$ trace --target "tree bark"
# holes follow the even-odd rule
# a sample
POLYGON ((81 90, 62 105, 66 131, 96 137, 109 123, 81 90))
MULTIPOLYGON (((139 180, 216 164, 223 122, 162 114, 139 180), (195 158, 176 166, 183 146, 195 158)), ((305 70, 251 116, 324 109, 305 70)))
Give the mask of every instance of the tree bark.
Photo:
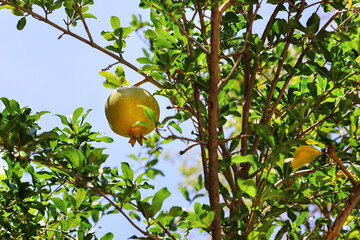
POLYGON ((221 240, 221 219, 220 214, 219 191, 218 162, 218 153, 217 149, 218 145, 218 135, 217 131, 218 115, 218 85, 220 74, 219 60, 220 60, 219 54, 220 48, 220 34, 221 12, 220 14, 218 3, 214 3, 211 12, 211 46, 210 55, 208 59, 209 61, 209 74, 210 78, 209 80, 208 113, 208 127, 209 139, 208 143, 209 165, 209 197, 211 210, 216 212, 214 220, 212 224, 212 240, 221 240))
POLYGON ((343 208, 337 217, 330 230, 328 235, 324 238, 327 240, 336 240, 339 238, 340 232, 342 228, 348 217, 359 201, 360 199, 360 183, 357 183, 357 184, 353 191, 348 198, 348 200, 343 208))

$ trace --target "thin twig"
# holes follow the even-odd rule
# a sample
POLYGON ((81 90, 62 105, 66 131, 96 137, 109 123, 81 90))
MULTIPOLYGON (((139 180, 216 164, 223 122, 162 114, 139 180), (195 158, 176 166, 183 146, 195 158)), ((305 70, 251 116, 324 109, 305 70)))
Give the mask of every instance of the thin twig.
POLYGON ((70 235, 67 234, 71 234, 62 230, 58 230, 49 228, 42 228, 42 230, 47 231, 51 231, 64 234, 65 232, 66 236, 64 236, 70 239, 76 240, 78 238, 73 237, 70 235))
POLYGON ((188 40, 192 42, 200 48, 204 53, 209 54, 210 54, 209 50, 200 43, 190 35, 186 32, 186 31, 180 24, 176 19, 170 12, 169 15, 172 19, 174 22, 179 28, 183 35, 184 34, 188 39, 188 40))
POLYGON ((106 194, 107 193, 102 192, 102 191, 91 184, 88 184, 89 189, 90 188, 99 194, 103 197, 117 210, 129 221, 129 223, 144 235, 156 240, 160 240, 161 239, 153 235, 148 232, 146 232, 137 226, 125 213, 120 206, 119 206, 109 198, 106 194))
MULTIPOLYGON (((289 175, 289 178, 299 177, 314 173, 321 169, 329 167, 333 165, 335 165, 330 163, 317 168, 311 169, 309 169, 298 171, 289 175)), ((278 180, 280 181, 276 182, 274 186, 277 187, 279 187, 284 184, 284 180, 278 180)))
POLYGON ((79 14, 83 23, 85 30, 89 38, 90 43, 91 47, 94 43, 94 42, 89 29, 86 22, 81 10, 81 5, 80 7, 77 1, 78 0, 73 0, 76 6, 77 11, 79 14))
POLYGON ((163 230, 171 239, 176 240, 175 236, 171 234, 169 230, 162 225, 160 221, 155 222, 160 226, 163 230))
POLYGON ((114 66, 120 63, 119 61, 118 61, 114 63, 109 65, 109 66, 101 70, 103 71, 107 71, 114 66))
POLYGON ((207 33, 206 35, 207 30, 206 32, 206 26, 204 20, 204 16, 202 12, 201 3, 199 2, 196 3, 196 8, 198 12, 200 21, 200 26, 201 26, 200 30, 204 37, 204 41, 203 39, 205 45, 208 46, 209 44, 206 37, 207 33))
POLYGON ((249 137, 256 136, 252 134, 245 134, 243 135, 239 135, 234 137, 223 139, 222 138, 219 142, 220 145, 220 143, 224 143, 230 141, 243 138, 247 138, 249 137))
POLYGON ((179 154, 182 155, 184 154, 189 150, 195 146, 199 145, 201 143, 195 143, 190 145, 185 149, 180 151, 179 154))

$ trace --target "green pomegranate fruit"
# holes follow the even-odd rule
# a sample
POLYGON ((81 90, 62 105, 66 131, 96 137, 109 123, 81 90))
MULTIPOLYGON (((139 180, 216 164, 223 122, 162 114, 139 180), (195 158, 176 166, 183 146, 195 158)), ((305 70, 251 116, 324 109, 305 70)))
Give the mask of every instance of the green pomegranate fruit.
POLYGON ((112 130, 119 135, 130 138, 129 142, 133 147, 137 141, 141 145, 146 138, 144 136, 150 133, 155 127, 147 117, 144 108, 138 105, 146 106, 154 112, 157 122, 159 119, 160 111, 158 103, 150 93, 144 89, 132 86, 125 86, 117 89, 110 95, 105 104, 105 111, 108 122, 112 130), (134 125, 139 122, 143 122, 154 127, 152 127, 141 125, 134 125))

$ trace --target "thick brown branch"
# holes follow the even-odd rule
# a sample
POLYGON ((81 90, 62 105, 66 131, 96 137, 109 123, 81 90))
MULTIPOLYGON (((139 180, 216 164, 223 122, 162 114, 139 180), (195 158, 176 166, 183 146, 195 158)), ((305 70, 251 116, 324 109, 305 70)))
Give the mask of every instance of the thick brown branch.
POLYGON ((343 164, 341 160, 337 155, 336 155, 334 146, 330 145, 328 147, 327 155, 328 154, 330 158, 331 158, 339 165, 343 172, 349 179, 354 186, 356 186, 358 183, 354 178, 347 170, 343 164))
POLYGON ((219 10, 220 14, 224 14, 222 13, 224 12, 230 7, 236 3, 237 2, 233 0, 229 0, 227 1, 221 6, 220 6, 219 10))
POLYGON ((340 232, 342 228, 352 211, 360 200, 360 184, 357 184, 354 189, 353 191, 348 198, 348 200, 343 208, 337 217, 325 239, 328 240, 336 240, 339 238, 340 232))
POLYGON ((218 84, 220 76, 220 68, 219 63, 220 59, 219 55, 220 49, 220 33, 221 15, 219 11, 218 3, 214 3, 211 10, 211 50, 209 58, 208 56, 209 64, 209 74, 210 78, 209 82, 208 103, 208 128, 209 138, 208 143, 209 165, 209 190, 210 206, 211 210, 215 212, 215 217, 212 223, 212 240, 221 240, 221 224, 219 196, 219 187, 218 164, 218 154, 217 150, 218 144, 218 134, 217 130, 218 116, 218 84))

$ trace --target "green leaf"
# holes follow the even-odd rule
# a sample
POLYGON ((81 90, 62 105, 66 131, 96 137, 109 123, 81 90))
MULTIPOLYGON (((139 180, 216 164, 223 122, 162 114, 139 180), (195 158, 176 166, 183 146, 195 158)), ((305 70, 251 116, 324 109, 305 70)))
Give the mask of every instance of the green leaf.
POLYGON ((86 196, 87 192, 88 191, 82 188, 79 188, 76 193, 75 198, 76 204, 76 208, 79 208, 82 202, 86 196))
POLYGON ((112 41, 116 40, 116 38, 113 33, 114 32, 107 32, 103 31, 102 33, 101 31, 101 35, 105 38, 104 39, 108 41, 112 41))
POLYGON ((103 83, 104 87, 108 88, 115 89, 121 86, 120 85, 119 79, 114 76, 115 75, 109 72, 101 71, 99 73, 100 75, 105 77, 106 79, 103 83))
POLYGON ((82 167, 83 167, 84 157, 81 151, 78 149, 67 147, 63 147, 63 153, 71 163, 73 167, 77 168, 82 167))
POLYGON ((154 41, 154 46, 155 46, 159 48, 167 48, 169 49, 173 47, 172 43, 170 41, 163 39, 159 38, 155 40, 154 41))
POLYGON ((252 197, 254 198, 255 197, 257 193, 257 188, 254 179, 245 179, 247 180, 241 179, 240 178, 236 180, 242 192, 246 193, 252 197))
POLYGON ((142 57, 138 58, 135 60, 141 64, 152 64, 153 63, 149 58, 145 57, 142 57))
POLYGON ((149 218, 154 216, 154 213, 153 213, 151 205, 147 202, 143 201, 137 201, 138 208, 146 219, 150 219, 149 218))
POLYGON ((103 82, 103 86, 106 88, 112 89, 116 89, 120 86, 109 82, 106 80, 103 82))
POLYGON ((86 111, 87 112, 82 115, 81 126, 83 124, 85 119, 88 115, 89 114, 94 110, 91 109, 89 109, 86 111))
POLYGON ((133 181, 134 173, 134 171, 132 170, 127 162, 122 162, 121 164, 121 168, 123 175, 125 178, 131 180, 129 181, 133 181))
POLYGON ((17 24, 17 29, 20 30, 21 30, 25 27, 26 23, 26 18, 24 17, 20 19, 17 24))
POLYGON ((294 19, 290 19, 289 24, 290 26, 295 28, 305 33, 307 33, 307 29, 300 23, 300 21, 294 19))
POLYGON ((182 134, 182 130, 180 126, 178 125, 180 124, 176 124, 174 121, 170 121, 168 125, 172 127, 176 130, 181 134, 182 134))
POLYGON ((102 236, 100 240, 112 240, 114 236, 114 234, 110 232, 106 233, 103 237, 102 236))
POLYGON ((122 52, 121 51, 118 47, 115 47, 111 45, 107 46, 106 45, 105 49, 118 53, 122 52))
POLYGON ((306 219, 309 213, 308 211, 301 211, 298 217, 297 218, 295 224, 296 222, 296 226, 300 226, 306 219))
POLYGON ((254 155, 246 155, 244 156, 238 155, 233 157, 232 156, 231 162, 237 164, 248 162, 252 164, 253 166, 257 166, 257 164, 258 164, 254 155))
POLYGON ((339 32, 332 33, 332 37, 333 37, 339 41, 343 42, 350 41, 351 41, 351 38, 347 35, 346 35, 343 33, 339 31, 339 32))
POLYGON ((94 15, 90 13, 87 13, 83 14, 83 17, 86 18, 91 18, 96 19, 98 18, 94 16, 94 15))
POLYGON ((131 33, 135 30, 131 27, 123 27, 122 30, 122 39, 124 39, 128 37, 130 33, 131 33))
POLYGON ((211 227, 211 223, 212 223, 215 217, 216 213, 213 211, 209 212, 208 211, 206 215, 203 219, 202 217, 202 221, 205 225, 206 224, 207 227, 211 227))
POLYGON ((143 108, 146 116, 151 122, 154 126, 156 125, 157 121, 157 119, 153 110, 150 108, 146 106, 142 105, 138 105, 138 106, 143 108))
POLYGON ((125 77, 125 73, 124 69, 120 66, 117 66, 116 70, 115 71, 115 75, 120 78, 121 77, 125 77))
POLYGON ((102 141, 100 142, 111 143, 114 141, 111 137, 105 136, 101 136, 103 137, 96 137, 92 140, 99 142, 102 141))
POLYGON ((240 140, 238 139, 236 139, 232 141, 231 142, 229 150, 231 152, 233 152, 239 144, 240 142, 240 140))
POLYGON ((328 79, 331 79, 331 77, 329 73, 329 70, 326 68, 319 65, 318 63, 314 62, 309 62, 309 66, 310 65, 315 67, 317 72, 322 76, 328 79))
POLYGON ((164 200, 170 196, 171 194, 167 189, 167 188, 163 187, 165 188, 160 189, 154 196, 153 198, 151 207, 154 214, 156 214, 161 208, 164 200))
POLYGON ((15 110, 13 109, 9 100, 5 97, 2 97, 0 98, 5 106, 5 107, 10 114, 13 115, 15 114, 15 110))
POLYGON ((73 113, 72 118, 72 123, 75 124, 83 112, 85 110, 81 107, 77 108, 73 113))
POLYGON ((326 60, 326 61, 331 62, 332 62, 333 59, 331 54, 329 50, 327 49, 327 45, 325 41, 317 40, 313 41, 312 40, 312 45, 316 48, 317 48, 319 52, 323 54, 326 60))
POLYGON ((306 24, 309 31, 309 32, 314 34, 315 33, 319 30, 320 21, 320 17, 315 13, 314 12, 308 20, 306 24))
POLYGON ((173 206, 173 208, 172 206, 168 214, 170 216, 176 217, 177 216, 181 216, 181 215, 184 211, 183 212, 183 208, 177 206, 173 206))
POLYGON ((68 120, 66 116, 58 114, 54 114, 59 117, 63 125, 71 127, 71 124, 68 120))
POLYGON ((315 98, 317 97, 317 85, 315 83, 311 82, 307 83, 307 86, 310 92, 310 95, 315 98))
POLYGON ((188 192, 186 187, 185 186, 181 188, 181 193, 182 191, 183 196, 186 200, 190 202, 191 200, 189 196, 189 192, 188 192))
POLYGON ((150 128, 151 128, 155 127, 147 123, 138 121, 139 122, 137 122, 133 125, 131 126, 144 126, 150 128))
POLYGON ((113 30, 119 29, 121 27, 120 23, 120 19, 119 18, 115 16, 111 16, 110 21, 111 27, 112 25, 113 30))
POLYGON ((145 37, 152 39, 158 38, 158 36, 156 32, 150 29, 149 29, 145 31, 145 37))
POLYGON ((53 198, 50 200, 52 200, 56 208, 58 208, 62 213, 67 214, 67 208, 63 200, 59 198, 53 198))
POLYGON ((101 71, 99 73, 101 76, 105 77, 108 82, 115 84, 119 84, 118 79, 114 76, 115 75, 109 72, 101 71))
POLYGON ((275 142, 271 132, 268 128, 268 127, 262 124, 255 124, 254 126, 254 130, 256 134, 257 135, 261 137, 269 146, 274 147, 275 147, 275 142))

